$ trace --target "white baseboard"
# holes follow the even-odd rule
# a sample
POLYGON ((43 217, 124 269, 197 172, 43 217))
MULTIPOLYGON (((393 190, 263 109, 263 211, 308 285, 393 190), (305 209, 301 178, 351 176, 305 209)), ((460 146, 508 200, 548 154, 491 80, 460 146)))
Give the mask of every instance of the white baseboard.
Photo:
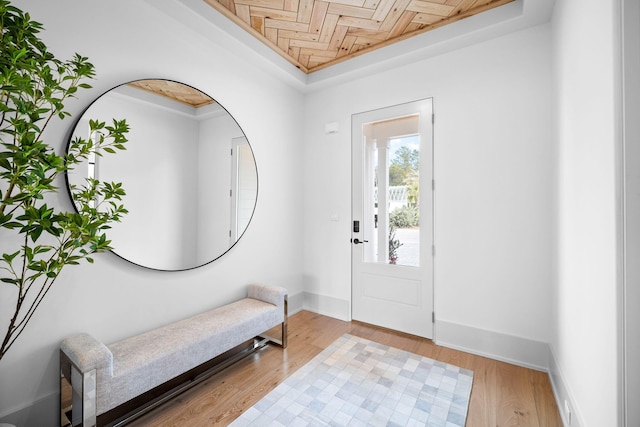
POLYGON ((548 372, 549 364, 549 347, 548 343, 537 341, 515 336, 445 321, 437 320, 435 331, 435 343, 439 345, 474 354, 517 365, 541 371, 548 372))
POLYGON ((350 321, 350 301, 313 293, 309 292, 303 292, 304 296, 304 309, 312 312, 346 321, 350 321))
POLYGON ((8 423, 17 426, 60 427, 60 411, 59 392, 54 392, 20 408, 13 408, 7 413, 0 414, 0 423, 8 423))
POLYGON ((292 295, 288 295, 288 315, 290 316, 304 309, 304 292, 299 292, 292 295))
POLYGON ((557 403, 559 411, 565 426, 576 427, 586 426, 579 410, 575 403, 570 387, 568 387, 565 377, 558 363, 552 346, 550 344, 549 349, 549 375, 555 399, 557 403), (571 415, 570 414, 571 420, 565 408, 565 401, 567 402, 571 415))

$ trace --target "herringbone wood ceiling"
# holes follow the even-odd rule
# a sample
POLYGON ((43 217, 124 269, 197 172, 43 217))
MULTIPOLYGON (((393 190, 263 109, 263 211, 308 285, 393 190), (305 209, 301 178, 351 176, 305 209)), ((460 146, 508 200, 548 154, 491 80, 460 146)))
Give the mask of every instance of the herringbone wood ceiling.
POLYGON ((309 73, 356 56, 508 3, 514 0, 280 0, 203 0, 261 40, 304 72, 309 73))

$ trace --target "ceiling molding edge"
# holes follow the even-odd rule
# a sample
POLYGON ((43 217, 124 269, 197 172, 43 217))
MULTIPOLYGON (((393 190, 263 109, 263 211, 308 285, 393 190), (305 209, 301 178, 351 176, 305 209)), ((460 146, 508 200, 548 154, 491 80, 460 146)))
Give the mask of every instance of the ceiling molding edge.
POLYGON ((506 34, 549 22, 556 0, 516 0, 507 4, 429 31, 308 74, 300 70, 257 38, 202 0, 145 0, 151 5, 166 14, 182 26, 198 34, 207 43, 215 43, 247 63, 256 62, 256 54, 261 58, 260 68, 304 93, 312 92, 339 83, 381 72, 495 38, 506 34))
POLYGON ((255 67, 255 54, 262 60, 260 66, 261 70, 268 72, 288 84, 300 90, 306 86, 307 82, 306 75, 285 59, 219 12, 202 0, 144 0, 150 5, 174 21, 184 29, 190 31, 206 43, 216 44, 234 56, 255 67))

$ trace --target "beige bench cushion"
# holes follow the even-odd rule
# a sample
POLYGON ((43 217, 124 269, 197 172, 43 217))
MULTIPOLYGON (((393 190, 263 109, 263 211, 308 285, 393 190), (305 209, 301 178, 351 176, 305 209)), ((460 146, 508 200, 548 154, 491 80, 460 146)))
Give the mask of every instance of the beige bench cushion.
POLYGON ((102 414, 133 398, 190 370, 284 322, 284 304, 286 289, 256 285, 250 285, 247 298, 212 310, 106 346, 87 334, 78 334, 63 341, 61 349, 82 373, 97 369, 97 415, 102 414))

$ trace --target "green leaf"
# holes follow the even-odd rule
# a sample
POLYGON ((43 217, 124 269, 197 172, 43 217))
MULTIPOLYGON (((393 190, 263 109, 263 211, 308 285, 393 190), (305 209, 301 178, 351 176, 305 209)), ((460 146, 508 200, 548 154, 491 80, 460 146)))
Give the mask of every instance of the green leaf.
POLYGON ((51 251, 52 249, 52 247, 48 246, 36 246, 34 249, 34 253, 37 254, 46 253, 51 251))
POLYGON ((15 257, 20 254, 20 251, 18 251, 12 254, 2 254, 2 257, 7 264, 11 264, 15 257))
POLYGON ((23 48, 19 50, 13 52, 12 57, 13 62, 16 63, 19 59, 23 57, 27 54, 27 49, 25 48, 23 48))
POLYGON ((33 242, 35 242, 39 239, 42 234, 42 232, 45 230, 41 227, 35 227, 28 233, 31 238, 33 242))
POLYGON ((13 221, 11 222, 10 222, 2 224, 2 227, 9 229, 19 228, 23 226, 23 224, 19 222, 13 221))

